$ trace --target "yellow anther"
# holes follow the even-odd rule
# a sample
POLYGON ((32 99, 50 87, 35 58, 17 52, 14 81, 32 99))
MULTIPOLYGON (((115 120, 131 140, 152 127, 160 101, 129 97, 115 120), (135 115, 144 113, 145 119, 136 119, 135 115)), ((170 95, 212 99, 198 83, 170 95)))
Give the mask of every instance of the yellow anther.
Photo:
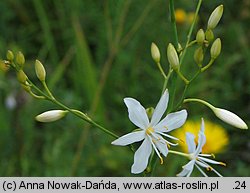
POLYGON ((210 167, 205 168, 208 170, 206 171, 212 171, 213 169, 213 168, 209 166, 210 167))
POLYGON ((158 157, 160 158, 160 163, 162 166, 163 162, 163 158, 162 157, 158 157))
POLYGON ((167 130, 168 130, 168 127, 166 126, 163 127, 167 130))
POLYGON ((146 130, 146 134, 150 135, 150 134, 154 132, 154 129, 151 127, 150 127, 146 130))
POLYGON ((214 158, 215 158, 215 155, 213 154, 210 155, 214 158))
POLYGON ((171 146, 167 143, 166 143, 169 149, 171 146))
POLYGON ((226 163, 220 162, 219 164, 226 167, 226 163))

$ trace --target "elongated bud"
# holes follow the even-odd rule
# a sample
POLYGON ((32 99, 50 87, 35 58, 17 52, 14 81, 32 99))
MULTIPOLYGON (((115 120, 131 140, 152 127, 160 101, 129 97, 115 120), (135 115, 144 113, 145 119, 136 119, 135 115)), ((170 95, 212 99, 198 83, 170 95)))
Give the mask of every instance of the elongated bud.
POLYGON ((194 59, 197 65, 198 63, 198 65, 202 64, 204 56, 202 47, 200 47, 196 49, 194 55, 194 59))
POLYGON ((31 91, 31 87, 28 85, 23 84, 21 85, 24 90, 29 93, 31 91))
POLYGON ((208 27, 206 28, 210 29, 214 29, 216 27, 220 20, 222 16, 223 12, 223 5, 221 5, 217 7, 216 8, 212 13, 209 18, 208 23, 208 27))
POLYGON ((168 60, 171 66, 174 70, 178 70, 179 68, 179 60, 178 55, 174 47, 170 42, 167 49, 167 54, 168 60))
POLYGON ((248 129, 248 126, 246 124, 240 117, 233 113, 227 110, 219 108, 213 107, 215 108, 212 108, 213 111, 218 118, 227 123, 238 128, 243 129, 248 129))
POLYGON ((27 77, 23 70, 19 70, 17 73, 17 78, 20 83, 25 84, 27 79, 27 77))
POLYGON ((146 112, 149 119, 151 119, 154 111, 154 108, 152 107, 150 107, 146 109, 146 112))
POLYGON ((35 68, 36 74, 38 78, 41 82, 45 81, 46 77, 46 72, 44 67, 42 63, 38 60, 36 60, 35 64, 35 68))
POLYGON ((7 60, 12 61, 14 60, 14 55, 12 51, 8 50, 6 55, 7 59, 7 60))
POLYGON ((22 52, 19 51, 16 56, 16 61, 18 65, 22 68, 25 62, 25 58, 22 52))
POLYGON ((220 38, 217 38, 212 45, 210 51, 211 57, 212 59, 216 59, 219 55, 221 51, 221 42, 220 38))
POLYGON ((156 44, 154 43, 152 43, 151 46, 151 55, 153 59, 156 63, 159 63, 160 61, 160 52, 156 44))
POLYGON ((214 37, 213 31, 210 29, 208 29, 205 34, 205 37, 208 42, 209 42, 213 41, 214 37))
POLYGON ((51 122, 56 121, 64 117, 68 112, 69 111, 61 110, 49 110, 51 111, 47 111, 37 116, 36 117, 35 119, 40 122, 51 122))
POLYGON ((202 45, 205 39, 205 34, 203 30, 204 29, 200 29, 197 33, 196 38, 196 40, 199 45, 202 45))

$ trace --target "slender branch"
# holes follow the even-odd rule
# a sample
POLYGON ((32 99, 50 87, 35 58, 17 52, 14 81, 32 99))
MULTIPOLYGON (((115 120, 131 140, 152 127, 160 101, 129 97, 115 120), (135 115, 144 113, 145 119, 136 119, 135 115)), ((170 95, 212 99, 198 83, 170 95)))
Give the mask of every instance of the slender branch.
POLYGON ((174 0, 170 0, 169 3, 170 16, 172 29, 173 29, 174 39, 174 45, 177 49, 178 47, 178 42, 179 44, 178 37, 176 22, 175 15, 174 0))
POLYGON ((198 5, 197 3, 197 7, 195 13, 194 19, 190 28, 189 31, 187 38, 186 44, 180 59, 180 66, 183 62, 183 60, 186 54, 187 49, 189 46, 190 41, 191 37, 194 27, 195 23, 197 19, 198 13, 200 9, 202 2, 202 0, 199 0, 198 5))

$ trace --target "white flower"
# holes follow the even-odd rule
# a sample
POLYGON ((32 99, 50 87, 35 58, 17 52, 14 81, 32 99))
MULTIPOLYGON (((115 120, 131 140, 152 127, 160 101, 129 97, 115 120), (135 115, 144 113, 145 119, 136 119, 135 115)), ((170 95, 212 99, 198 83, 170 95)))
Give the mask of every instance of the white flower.
POLYGON ((148 160, 151 155, 153 148, 163 164, 163 160, 160 154, 166 157, 168 153, 168 145, 178 145, 173 143, 172 143, 162 137, 163 136, 167 137, 171 139, 178 140, 178 139, 174 137, 167 134, 166 133, 171 131, 182 126, 185 122, 187 117, 187 112, 184 110, 177 112, 168 114, 165 118, 161 120, 162 117, 167 108, 169 96, 167 89, 162 96, 155 109, 150 122, 144 107, 136 100, 132 98, 125 98, 124 101, 128 109, 129 117, 132 123, 139 127, 139 131, 136 131, 125 135, 112 142, 113 145, 118 145, 123 146, 131 144, 135 142, 143 141, 142 143, 135 153, 134 158, 134 164, 132 165, 131 172, 134 173, 139 173, 143 172, 146 168, 148 164, 148 160))
POLYGON ((202 154, 202 149, 204 145, 206 142, 206 137, 204 133, 205 128, 204 125, 204 121, 202 118, 201 130, 200 128, 198 143, 197 147, 196 148, 195 141, 195 136, 192 134, 188 132, 186 132, 186 142, 188 146, 188 152, 189 152, 188 156, 191 161, 190 161, 185 165, 183 166, 183 170, 176 176, 185 177, 183 176, 189 177, 191 174, 194 168, 194 166, 205 176, 207 177, 206 173, 199 167, 201 167, 205 168, 209 171, 214 171, 218 176, 222 177, 223 176, 208 164, 208 163, 213 164, 217 164, 225 166, 226 164, 221 162, 215 161, 211 159, 205 158, 208 157, 214 157, 214 155, 212 154, 202 154))
POLYGON ((227 110, 219 108, 215 108, 216 107, 212 108, 212 109, 216 116, 225 122, 232 125, 233 126, 234 126, 241 129, 248 129, 248 126, 246 124, 240 117, 233 113, 227 110))
POLYGON ((69 111, 61 110, 52 110, 45 112, 37 116, 36 117, 35 119, 40 122, 51 122, 56 121, 64 117, 68 112, 69 111))

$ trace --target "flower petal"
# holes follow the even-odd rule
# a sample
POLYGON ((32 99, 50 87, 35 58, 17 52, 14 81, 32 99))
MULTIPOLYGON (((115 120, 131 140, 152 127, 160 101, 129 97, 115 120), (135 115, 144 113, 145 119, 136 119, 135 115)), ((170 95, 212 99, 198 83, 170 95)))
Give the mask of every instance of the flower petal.
POLYGON ((184 176, 189 177, 190 176, 193 170, 195 162, 195 160, 193 160, 189 161, 186 165, 183 166, 183 170, 178 174, 176 175, 179 177, 186 177, 184 176))
POLYGON ((167 144, 163 141, 159 140, 158 139, 155 143, 156 146, 159 151, 166 157, 168 153, 168 148, 167 144))
POLYGON ((145 137, 145 131, 143 130, 141 131, 140 131, 129 133, 125 135, 122 136, 111 143, 111 144, 116 145, 125 146, 129 144, 143 140, 145 137))
POLYGON ((137 126, 142 129, 146 129, 148 127, 149 123, 148 116, 147 116, 145 108, 136 100, 132 98, 125 98, 124 101, 128 109, 129 117, 129 118, 133 124, 134 123, 137 126))
POLYGON ((134 164, 133 164, 131 169, 131 173, 137 174, 142 172, 146 169, 148 162, 149 157, 151 154, 152 150, 152 146, 150 141, 147 136, 141 145, 135 153, 134 158, 134 164))
POLYGON ((180 127, 185 123, 187 116, 187 112, 186 110, 182 110, 177 112, 168 114, 163 120, 154 127, 155 130, 162 132, 168 132, 180 127))
POLYGON ((198 144, 197 148, 195 152, 195 156, 197 156, 201 151, 202 153, 202 149, 206 142, 206 137, 204 133, 205 131, 204 121, 202 117, 202 119, 201 128, 199 132, 198 144))
POLYGON ((194 153, 196 148, 195 139, 195 137, 192 133, 186 132, 186 141, 188 148, 188 152, 190 153, 194 153))
POLYGON ((167 88, 166 90, 161 97, 160 100, 157 105, 152 116, 151 122, 150 122, 153 127, 155 125, 159 122, 167 108, 169 98, 169 94, 167 88))

